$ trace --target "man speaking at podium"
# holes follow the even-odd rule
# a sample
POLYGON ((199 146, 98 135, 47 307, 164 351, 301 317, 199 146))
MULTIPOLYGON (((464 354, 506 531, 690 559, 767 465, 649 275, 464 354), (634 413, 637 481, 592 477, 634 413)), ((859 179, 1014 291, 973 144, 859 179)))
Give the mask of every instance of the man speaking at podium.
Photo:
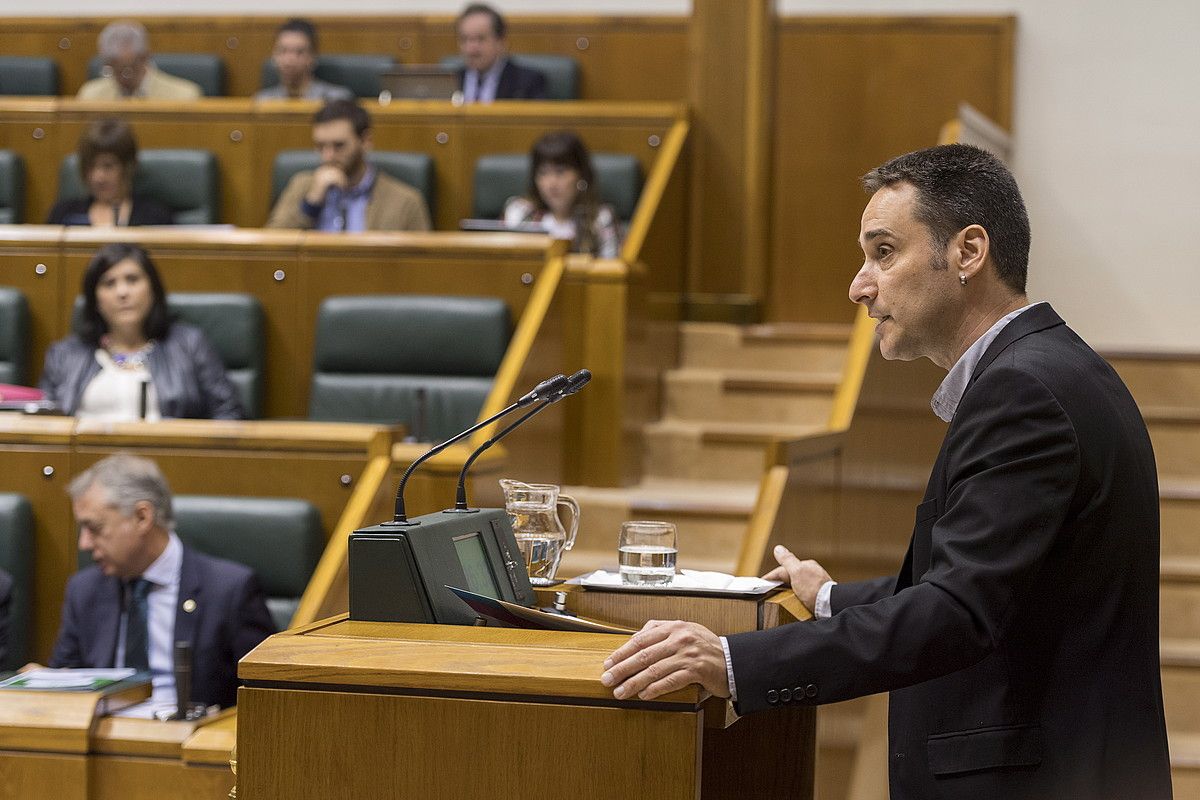
POLYGON ((897 576, 839 585, 816 562, 800 560, 779 546, 771 578, 787 580, 816 620, 722 638, 693 623, 652 621, 607 660, 602 680, 619 699, 655 697, 694 682, 735 700, 740 714, 786 705, 829 703, 888 690, 891 798, 1112 799, 1172 796, 1158 656, 1158 494, 1154 456, 1139 410, 1115 372, 1044 303, 1029 304, 1025 292, 1030 233, 1025 208, 1012 174, 992 155, 965 145, 946 145, 901 156, 868 173, 863 183, 871 194, 858 236, 865 262, 850 285, 850 299, 869 308, 884 358, 910 361, 924 356, 948 371, 931 404, 949 427, 920 505, 908 551, 897 576))

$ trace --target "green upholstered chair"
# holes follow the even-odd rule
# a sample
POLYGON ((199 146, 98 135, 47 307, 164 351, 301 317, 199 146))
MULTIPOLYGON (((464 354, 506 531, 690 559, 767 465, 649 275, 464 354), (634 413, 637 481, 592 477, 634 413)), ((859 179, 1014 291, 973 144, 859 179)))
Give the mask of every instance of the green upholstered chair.
MULTIPOLYGON (((546 79, 547 100, 575 100, 580 98, 580 66, 574 57, 548 54, 521 54, 509 58, 522 66, 542 72, 546 79)), ((447 56, 440 61, 441 65, 455 69, 463 69, 463 59, 458 56, 447 56)))
MULTIPOLYGON (((424 152, 372 151, 367 160, 377 169, 409 185, 422 194, 432 218, 435 207, 435 168, 433 158, 424 152)), ((272 167, 271 202, 272 207, 293 175, 302 171, 315 169, 320 163, 319 156, 312 150, 287 150, 277 153, 272 167)))
POLYGON ((510 333, 510 317, 504 301, 494 298, 399 295, 383 296, 327 297, 318 313, 309 414, 310 419, 408 424, 411 433, 424 440, 443 440, 472 424, 477 418, 506 349, 510 333))
POLYGON ((8 637, 7 654, 0 661, 0 672, 16 669, 30 660, 29 644, 31 609, 31 593, 33 576, 34 526, 31 505, 23 495, 0 492, 0 568, 8 572, 13 581, 8 623, 8 637))
POLYGON ((24 56, 0 56, 0 95, 58 95, 59 73, 57 64, 52 58, 24 56))
POLYGON ((0 150, 0 224, 15 224, 23 222, 25 172, 23 160, 20 155, 10 150, 0 150))
MULTIPOLYGON (((316 77, 327 82, 346 87, 360 98, 378 98, 382 88, 380 73, 396 69, 396 62, 391 56, 372 54, 325 54, 318 56, 315 72, 316 77)), ((278 71, 270 59, 265 59, 261 69, 261 87, 266 89, 279 83, 278 71)))
POLYGON ((0 287, 0 383, 24 385, 27 379, 27 343, 29 335, 29 315, 26 299, 20 291, 12 288, 0 287))
POLYGON ((198 293, 172 293, 168 295, 168 306, 182 320, 200 328, 219 354, 231 381, 237 387, 248 418, 260 418, 262 413, 265 338, 264 333, 264 317, 260 302, 253 295, 236 293, 198 293))
MULTIPOLYGON (((473 216, 482 219, 493 219, 502 216, 505 201, 512 196, 523 195, 528 191, 530 160, 528 154, 495 154, 480 157, 476 163, 473 181, 473 216)), ((642 188, 642 176, 640 166, 636 158, 630 154, 594 153, 590 157, 602 201, 612 205, 618 219, 626 222, 632 218, 642 188)))
MULTIPOLYGON (((226 73, 224 64, 219 56, 205 53, 153 53, 153 62, 162 72, 191 81, 199 85, 204 96, 216 97, 225 96, 226 73)), ((100 77, 103 66, 102 58, 94 56, 89 60, 87 75, 89 79, 100 77)))
MULTIPOLYGON (((219 355, 228 376, 237 389, 248 418, 261 418, 265 350, 264 317, 260 302, 253 295, 238 293, 177 292, 167 294, 168 308, 181 320, 200 328, 219 355)), ((84 303, 82 295, 77 295, 73 305, 72 330, 78 330, 82 316, 84 303)))
MULTIPOLYGON (((140 152, 134 180, 134 191, 154 198, 171 209, 175 223, 183 225, 217 224, 220 197, 217 160, 211 151, 195 149, 148 149, 140 152)), ((72 153, 64 157, 60 167, 58 199, 86 196, 87 192, 80 178, 77 154, 72 153)))
POLYGON ((318 510, 304 499, 225 496, 179 495, 174 498, 173 505, 177 532, 184 543, 201 552, 244 564, 254 570, 267 597, 267 603, 277 627, 282 630, 288 626, 306 586, 321 556, 325 539, 318 510))

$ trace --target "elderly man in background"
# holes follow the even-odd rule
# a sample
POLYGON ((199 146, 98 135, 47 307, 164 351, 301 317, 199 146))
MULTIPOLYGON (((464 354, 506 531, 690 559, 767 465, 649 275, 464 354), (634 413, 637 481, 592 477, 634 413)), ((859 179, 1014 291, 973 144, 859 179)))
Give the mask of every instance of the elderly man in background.
POLYGON ((134 97, 151 99, 181 101, 198 99, 202 94, 201 88, 193 82, 163 73, 153 63, 146 28, 139 23, 131 20, 114 21, 104 28, 98 38, 98 51, 104 65, 102 76, 86 82, 78 92, 77 98, 83 100, 111 100, 134 97))
POLYGON ((283 23, 277 30, 271 58, 280 78, 280 83, 257 92, 255 100, 291 99, 330 100, 352 100, 354 95, 348 88, 321 80, 315 77, 318 49, 317 33, 312 21, 300 18, 292 18, 283 23))
POLYGON ((173 527, 172 496, 166 481, 154 461, 121 453, 100 461, 74 479, 68 488, 79 533, 79 548, 90 553, 95 563, 75 574, 68 582, 59 631, 50 662, 50 667, 97 668, 130 667, 153 674, 153 697, 139 709, 146 715, 176 703, 173 667, 173 644, 190 641, 193 653, 191 702, 229 706, 236 702, 236 662, 275 630, 262 591, 252 571, 244 565, 202 554, 182 544, 173 527))
POLYGON ((495 100, 514 99, 545 99, 547 91, 545 77, 541 72, 520 65, 509 59, 507 49, 507 23, 500 13, 486 4, 476 3, 466 6, 455 23, 459 47, 465 66, 459 73, 460 84, 465 102, 489 103, 495 100))

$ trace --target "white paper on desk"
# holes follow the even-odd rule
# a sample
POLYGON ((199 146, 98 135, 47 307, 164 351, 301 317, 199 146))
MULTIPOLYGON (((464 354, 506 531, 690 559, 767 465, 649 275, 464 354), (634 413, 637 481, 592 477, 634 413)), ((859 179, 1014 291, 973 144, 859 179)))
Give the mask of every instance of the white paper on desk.
MULTIPOLYGON (((781 585, 780 583, 750 576, 734 576, 723 573, 682 569, 665 588, 684 589, 706 589, 731 592, 755 592, 781 585)), ((623 586, 622 578, 619 572, 610 572, 603 570, 597 570, 589 574, 580 577, 580 583, 585 586, 623 586)))
POLYGON ((16 683, 27 689, 68 689, 91 688, 96 680, 118 681, 126 679, 134 675, 136 670, 129 668, 102 669, 96 668, 70 669, 59 669, 41 668, 18 674, 6 680, 2 685, 16 683))

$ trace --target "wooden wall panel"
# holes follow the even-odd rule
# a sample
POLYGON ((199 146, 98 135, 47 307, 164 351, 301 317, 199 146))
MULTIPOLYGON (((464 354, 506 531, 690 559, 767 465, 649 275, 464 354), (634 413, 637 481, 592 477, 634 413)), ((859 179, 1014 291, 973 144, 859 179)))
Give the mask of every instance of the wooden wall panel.
POLYGON ((865 198, 855 178, 892 156, 935 144, 940 125, 954 116, 958 102, 967 101, 1007 129, 1011 124, 1014 18, 784 18, 778 22, 773 160, 775 183, 773 200, 770 275, 765 314, 772 321, 796 320, 850 322, 855 308, 846 297, 848 286, 863 257, 855 242, 865 198))

